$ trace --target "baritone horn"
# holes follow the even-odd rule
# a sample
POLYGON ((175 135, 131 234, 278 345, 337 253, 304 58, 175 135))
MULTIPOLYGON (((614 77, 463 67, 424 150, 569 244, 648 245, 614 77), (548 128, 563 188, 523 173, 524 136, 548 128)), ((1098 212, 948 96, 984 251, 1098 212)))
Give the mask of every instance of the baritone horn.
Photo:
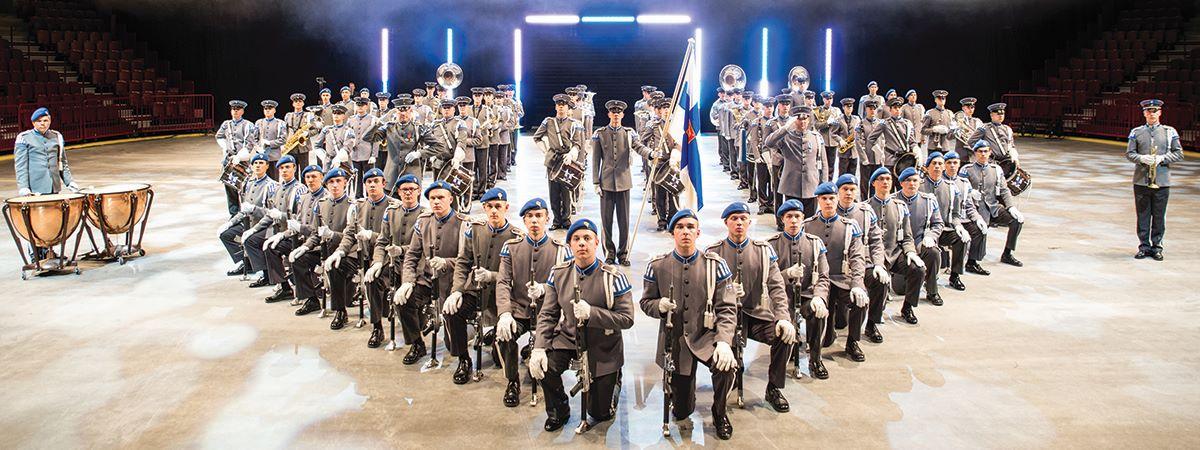
POLYGON ((733 64, 730 64, 723 67, 719 73, 719 82, 721 87, 726 90, 741 89, 745 87, 747 81, 745 72, 741 67, 733 64))
POLYGON ((793 94, 803 94, 804 91, 808 90, 810 79, 809 74, 806 68, 802 66, 795 66, 788 72, 788 85, 793 94))
POLYGON ((438 67, 436 75, 437 83, 442 87, 448 90, 452 90, 456 88, 461 84, 463 77, 463 73, 461 67, 456 64, 447 62, 438 67))

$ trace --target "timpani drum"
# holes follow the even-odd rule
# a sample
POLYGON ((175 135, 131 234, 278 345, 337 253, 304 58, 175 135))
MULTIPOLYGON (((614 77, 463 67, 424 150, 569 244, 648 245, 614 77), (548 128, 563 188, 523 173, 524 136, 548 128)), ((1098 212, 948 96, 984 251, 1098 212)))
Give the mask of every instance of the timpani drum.
POLYGON ((25 196, 6 199, 3 208, 4 216, 18 250, 22 257, 23 264, 21 270, 22 279, 45 272, 72 272, 79 274, 76 257, 82 230, 80 225, 85 214, 86 204, 85 195, 74 193, 25 196), (74 250, 69 258, 65 257, 67 241, 72 234, 76 235, 74 250), (27 248, 20 241, 25 240, 32 248, 27 248), (59 246, 58 252, 53 251, 55 245, 59 246))
MULTIPOLYGON (((150 185, 138 183, 126 183, 86 189, 82 191, 86 198, 88 223, 99 230, 104 239, 105 246, 103 250, 98 249, 93 239, 93 252, 87 257, 98 259, 110 260, 115 259, 123 265, 126 257, 145 255, 141 245, 154 194, 150 185), (108 235, 125 235, 125 243, 120 245, 114 244, 108 235), (135 229, 137 233, 136 242, 134 238, 135 229)), ((92 236, 89 228, 88 233, 90 240, 92 236)))

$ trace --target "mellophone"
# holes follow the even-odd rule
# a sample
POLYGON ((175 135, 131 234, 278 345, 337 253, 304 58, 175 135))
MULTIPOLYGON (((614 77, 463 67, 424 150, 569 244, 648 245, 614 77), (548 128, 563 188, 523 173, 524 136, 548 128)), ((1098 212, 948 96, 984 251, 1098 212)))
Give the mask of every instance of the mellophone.
POLYGON ((80 273, 78 251, 85 232, 93 248, 84 258, 106 261, 117 261, 122 265, 128 257, 143 256, 142 240, 155 193, 149 184, 129 183, 85 189, 77 193, 67 193, 23 196, 6 199, 3 208, 3 213, 14 242, 22 258, 21 277, 25 279, 45 273, 80 273), (103 241, 103 248, 97 246, 92 228, 97 228, 103 241), (115 243, 111 236, 125 235, 123 243, 115 243), (70 253, 67 252, 68 242, 73 235, 75 241, 70 253))

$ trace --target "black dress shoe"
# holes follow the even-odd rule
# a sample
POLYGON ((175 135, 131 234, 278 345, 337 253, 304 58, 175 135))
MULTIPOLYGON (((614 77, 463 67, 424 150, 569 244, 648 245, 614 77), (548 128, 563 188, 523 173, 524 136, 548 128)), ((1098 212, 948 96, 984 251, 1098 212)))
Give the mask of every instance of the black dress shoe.
POLYGON ((401 362, 405 365, 412 365, 419 361, 423 357, 427 354, 425 344, 421 341, 417 341, 410 345, 410 349, 401 362))
POLYGON ((965 267, 965 271, 971 273, 979 275, 986 276, 990 275, 990 271, 987 270, 981 267, 977 261, 968 261, 965 267))
POLYGON ((1152 253, 1151 257, 1156 261, 1163 261, 1164 259, 1163 253, 1161 251, 1157 251, 1157 252, 1152 253))
POLYGON ((314 297, 307 299, 301 307, 295 311, 295 315, 299 316, 303 316, 320 310, 320 303, 318 299, 314 297))
POLYGON ((454 384, 461 385, 468 383, 470 381, 472 372, 471 359, 468 357, 460 357, 458 366, 453 375, 452 379, 454 384))
POLYGON ((812 377, 823 380, 829 378, 829 374, 822 361, 818 359, 816 360, 810 361, 809 366, 810 373, 812 377))
POLYGON ((967 288, 961 280, 960 276, 956 273, 952 273, 949 278, 949 287, 956 290, 963 291, 967 288))
POLYGON ((910 324, 914 324, 914 325, 918 323, 918 319, 913 311, 910 307, 905 306, 902 310, 902 315, 905 321, 910 324))
POLYGON ((269 286, 270 284, 265 276, 261 276, 249 285, 250 288, 257 288, 269 286))
POLYGON ((666 226, 664 224, 660 224, 656 226, 656 231, 661 232, 665 231, 666 230, 666 226))
POLYGON ((369 348, 377 348, 381 345, 383 338, 384 333, 381 325, 375 325, 373 328, 367 344, 369 348))
POLYGON ((610 256, 605 258, 605 263, 609 265, 613 265, 616 264, 616 258, 610 256))
POLYGON ((335 311, 333 320, 330 325, 330 330, 339 330, 345 327, 348 320, 348 314, 344 311, 335 311))
POLYGON ((515 407, 519 405, 520 389, 520 382, 516 381, 508 383, 507 387, 504 394, 503 402, 506 407, 515 407))
POLYGON ((845 350, 849 358, 854 361, 859 362, 865 362, 865 355, 862 351, 858 345, 856 341, 851 341, 847 343, 845 350))
POLYGON ((870 342, 875 343, 881 343, 885 340, 877 327, 870 323, 866 328, 864 333, 870 342))
POLYGON ((544 430, 548 432, 554 432, 560 430, 563 426, 565 422, 561 419, 553 416, 549 416, 546 420, 544 424, 544 430))
POLYGON ((927 296, 927 300, 934 306, 942 306, 944 303, 940 295, 935 293, 936 294, 931 294, 927 296))
POLYGON ((294 297, 294 292, 292 288, 285 284, 277 288, 273 294, 265 299, 265 303, 273 303, 290 299, 294 297))
POLYGON ((227 276, 241 276, 246 273, 246 269, 244 263, 240 262, 235 266, 235 268, 227 272, 227 276))
POLYGON ((766 402, 776 411, 782 413, 787 413, 790 409, 790 405, 778 388, 770 387, 766 390, 765 398, 766 402))
POLYGON ((1005 251, 1000 258, 1000 262, 1014 266, 1018 267, 1022 267, 1023 263, 1012 256, 1011 251, 1005 251))
POLYGON ((727 415, 723 415, 714 418, 714 427, 718 438, 722 440, 729 440, 733 434, 733 427, 727 415))
POLYGON ((1143 250, 1139 250, 1134 256, 1135 259, 1144 259, 1148 257, 1152 256, 1152 252, 1145 251, 1143 250))
POLYGON ((632 265, 628 257, 624 256, 618 258, 618 263, 622 266, 628 267, 632 265))

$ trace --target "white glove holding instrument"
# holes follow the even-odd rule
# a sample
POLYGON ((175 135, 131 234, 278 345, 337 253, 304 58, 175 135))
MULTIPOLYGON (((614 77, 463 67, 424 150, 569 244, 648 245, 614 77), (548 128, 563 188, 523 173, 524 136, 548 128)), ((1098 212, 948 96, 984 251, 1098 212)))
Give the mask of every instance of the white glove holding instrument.
POLYGON ((572 147, 567 153, 565 159, 568 161, 572 161, 577 160, 579 151, 579 147, 572 147))
POLYGON ((412 151, 414 152, 410 152, 405 156, 404 160, 406 164, 410 164, 417 160, 420 156, 420 152, 412 151))
POLYGON ((545 293, 545 284, 536 282, 532 282, 527 285, 527 290, 528 296, 532 299, 538 299, 543 297, 545 293))
POLYGON ((364 282, 369 283, 374 282, 381 272, 383 267, 383 263, 376 262, 371 265, 365 272, 363 278, 364 282))
POLYGON ((681 156, 680 152, 676 152, 672 151, 669 156, 668 160, 673 167, 678 167, 681 160, 681 156))
POLYGON ((821 297, 814 297, 810 303, 810 307, 813 311, 814 315, 817 319, 824 319, 828 317, 828 310, 825 299, 821 297))
POLYGON ((299 220, 293 219, 289 219, 287 222, 287 227, 288 231, 295 233, 299 233, 301 230, 301 224, 299 220))
POLYGON ((741 283, 730 283, 730 287, 733 292, 734 296, 739 299, 745 297, 746 293, 745 289, 741 283))
POLYGON ((873 271, 874 276, 878 280, 880 284, 888 284, 890 281, 890 274, 886 268, 881 264, 874 266, 873 271))
POLYGON ((491 271, 481 267, 479 267, 473 270, 474 279, 479 283, 490 284, 496 282, 496 272, 491 271))
POLYGON ((543 379, 548 365, 548 359, 545 349, 538 349, 536 348, 531 351, 531 355, 528 363, 530 375, 535 379, 539 380, 543 379))
POLYGON ((414 284, 410 282, 407 282, 400 285, 396 292, 395 299, 396 304, 402 306, 406 304, 408 299, 411 295, 414 288, 414 284))
POLYGON ((462 301, 462 292, 454 291, 444 301, 442 310, 443 314, 450 315, 456 314, 461 307, 462 301))
POLYGON ((460 148, 455 150, 454 154, 451 160, 452 166, 460 166, 465 158, 465 151, 460 148))
POLYGON ((240 209, 239 211, 243 214, 249 214, 253 212, 255 208, 254 204, 250 202, 242 202, 240 205, 240 209))
POLYGON ((802 278, 804 274, 804 268, 801 263, 797 263, 789 267, 783 271, 783 275, 788 278, 793 280, 797 280, 802 278))
POLYGON ((388 256, 392 258, 396 258, 402 256, 404 250, 402 246, 394 245, 388 245, 386 249, 388 256))
POLYGON ((277 209, 269 209, 267 212, 267 216, 273 220, 278 221, 285 219, 286 215, 284 211, 277 209))
POLYGON ((328 239, 334 237, 334 232, 327 226, 323 225, 318 228, 318 237, 324 239, 328 239))
POLYGON ((945 125, 935 125, 930 128, 931 132, 938 134, 948 134, 949 132, 949 128, 945 125))
POLYGON ((869 301, 869 296, 865 289, 861 287, 856 287, 851 289, 850 293, 852 302, 858 307, 861 308, 866 307, 869 301))
POLYGON ((372 230, 366 229, 362 229, 356 233, 356 237, 357 241, 361 243, 369 241, 374 238, 375 234, 372 230))
POLYGON ((1155 155, 1145 154, 1139 154, 1136 158, 1138 163, 1149 166, 1155 164, 1155 155))
POLYGON ((323 266, 326 272, 328 272, 339 267, 342 259, 345 255, 344 251, 338 250, 333 253, 324 261, 323 266))
POLYGON ((289 255, 289 262, 294 262, 300 257, 309 251, 309 247, 302 245, 292 251, 289 255))
POLYGON ((717 342, 713 356, 715 368, 720 371, 730 371, 735 367, 736 363, 733 351, 728 343, 722 342, 717 342))
POLYGON ((1022 213, 1015 207, 1009 207, 1008 212, 1016 222, 1020 223, 1024 223, 1024 217, 1022 213))
POLYGON ((937 240, 930 234, 926 234, 923 238, 921 242, 921 248, 937 248, 937 240))
POLYGON ((674 301, 667 297, 663 297, 659 299, 658 308, 661 313, 665 314, 675 309, 677 305, 674 301))
POLYGON ((970 241, 970 235, 962 224, 955 224, 955 231, 958 235, 961 241, 966 242, 970 241))
POLYGON ((795 343, 797 338, 795 326, 788 320, 780 320, 776 322, 775 329, 776 336, 779 336, 784 343, 790 345, 795 343))
POLYGON ((243 148, 237 152, 234 156, 234 163, 240 163, 249 160, 250 154, 247 149, 243 148))
POLYGON ((19 191, 18 195, 21 196, 29 196, 33 194, 33 192, 28 188, 20 188, 19 191))
POLYGON ((986 234, 988 229, 988 224, 982 217, 976 221, 976 224, 979 229, 985 234, 986 234))
POLYGON ((921 268, 925 268, 924 261, 914 252, 909 252, 905 255, 907 255, 907 261, 911 264, 917 267, 921 268))
POLYGON ((376 164, 377 158, 376 156, 370 156, 368 160, 368 165, 374 166, 376 164))
POLYGON ((499 316, 496 327, 496 336, 498 340, 504 342, 511 341, 517 330, 515 321, 511 313, 505 312, 499 316))
POLYGON ((437 273, 441 273, 446 266, 448 262, 444 258, 435 256, 429 259, 428 263, 433 270, 437 273))
POLYGON ((574 302, 573 309, 573 313, 575 318, 579 321, 583 321, 589 319, 591 314, 591 305, 585 301, 574 302))

